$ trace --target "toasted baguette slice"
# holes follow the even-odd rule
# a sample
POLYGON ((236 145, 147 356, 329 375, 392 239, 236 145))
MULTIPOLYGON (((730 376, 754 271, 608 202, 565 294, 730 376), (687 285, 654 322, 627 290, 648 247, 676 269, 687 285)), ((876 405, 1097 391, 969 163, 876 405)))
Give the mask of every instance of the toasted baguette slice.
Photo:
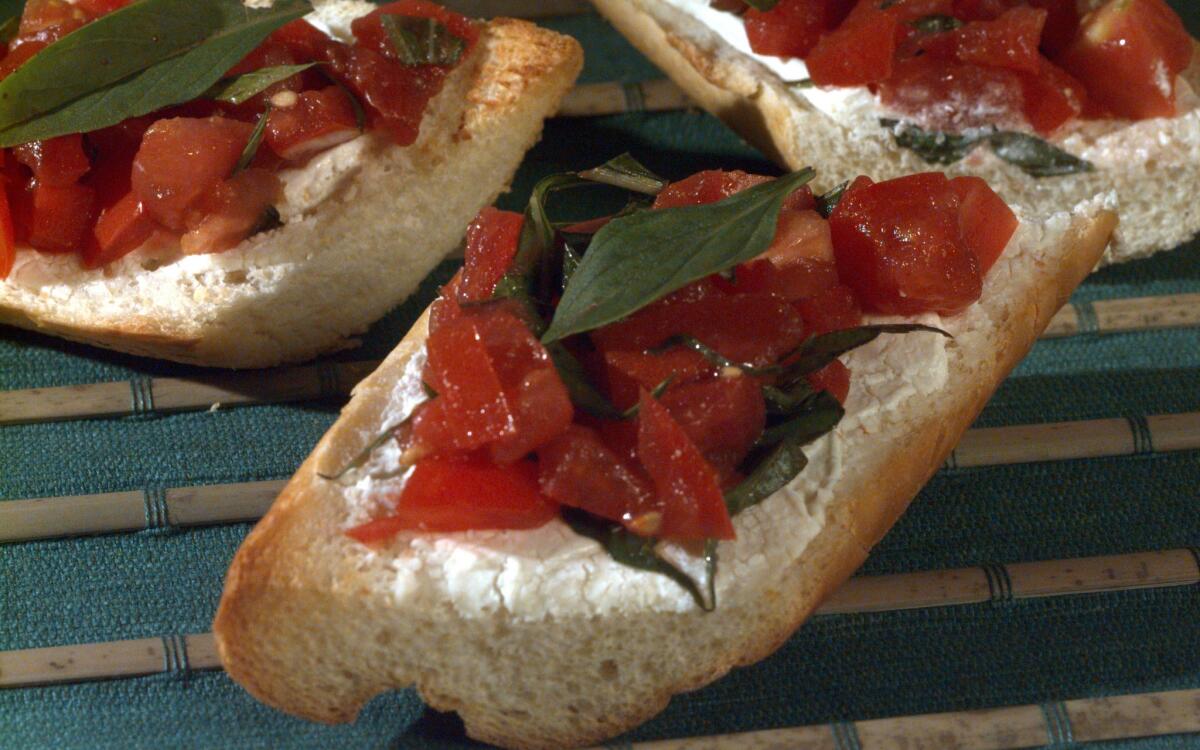
POLYGON ((432 707, 460 712, 471 736, 511 748, 559 748, 596 742, 634 726, 661 710, 673 694, 706 685, 732 668, 764 658, 785 641, 818 604, 854 571, 940 465, 989 397, 1100 257, 1115 226, 1116 218, 1097 200, 1043 218, 1027 216, 986 282, 982 299, 957 317, 921 316, 955 335, 952 341, 931 333, 887 335, 847 356, 853 375, 846 416, 836 430, 809 446, 809 466, 788 486, 734 518, 738 540, 720 543, 715 612, 703 613, 683 589, 667 578, 618 565, 593 541, 577 536, 558 520, 532 531, 399 536, 382 547, 366 547, 341 532, 370 518, 381 502, 397 493, 399 448, 391 440, 350 480, 326 480, 423 399, 420 378, 428 320, 424 316, 381 366, 356 388, 353 398, 239 550, 230 568, 214 626, 220 657, 228 673, 259 699, 290 713, 325 722, 351 721, 365 702, 384 689, 415 684, 432 707))
MULTIPOLYGON (((417 143, 403 149, 367 134, 317 156, 304 168, 283 175, 286 199, 280 208, 286 223, 281 228, 252 237, 228 252, 177 257, 167 262, 139 251, 103 269, 82 270, 75 256, 53 256, 22 250, 7 281, 0 281, 0 321, 122 351, 190 363, 238 368, 265 367, 356 344, 353 338, 410 294, 431 269, 457 247, 471 218, 500 193, 581 69, 583 55, 575 40, 513 19, 496 19, 485 25, 476 53, 458 67, 429 106, 417 143)), ((334 0, 318 5, 318 18, 336 31, 375 6, 368 3, 334 0)))
MULTIPOLYGON (((801 91, 790 89, 778 75, 747 54, 736 49, 706 25, 665 0, 591 0, 605 17, 700 105, 717 116, 772 159, 793 169, 813 165, 822 176, 866 174, 878 180, 944 167, 929 164, 913 152, 896 146, 892 130, 883 127, 868 95, 839 111, 836 118, 814 107, 801 91)), ((1182 113, 1177 117, 1136 122, 1110 121, 1074 123, 1053 138, 1056 146, 1093 162, 1095 172, 1034 179, 980 147, 961 162, 944 168, 948 174, 978 174, 1010 203, 1039 210, 1066 210, 1094 196, 1116 191, 1121 223, 1103 263, 1120 262, 1176 247, 1200 232, 1200 206, 1193 196, 1200 184, 1200 49, 1179 87, 1182 113)))

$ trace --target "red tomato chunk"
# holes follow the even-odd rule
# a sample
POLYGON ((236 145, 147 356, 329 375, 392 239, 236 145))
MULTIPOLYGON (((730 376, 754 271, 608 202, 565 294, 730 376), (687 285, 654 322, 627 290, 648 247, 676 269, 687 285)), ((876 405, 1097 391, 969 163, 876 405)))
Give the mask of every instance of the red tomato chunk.
MULTIPOLYGON (((592 385, 617 409, 605 418, 577 411, 548 351, 530 331, 517 302, 491 299, 496 283, 513 263, 523 220, 519 214, 485 208, 468 229, 465 267, 444 288, 433 308, 424 381, 437 395, 417 410, 407 447, 429 457, 417 464, 415 497, 435 486, 424 474, 437 461, 481 462, 497 471, 527 466, 535 455, 540 493, 552 501, 622 525, 634 534, 686 542, 735 537, 723 495, 754 468, 747 464, 769 421, 763 389, 776 375, 715 364, 704 354, 669 339, 690 336, 733 361, 763 367, 784 363, 805 338, 862 324, 863 308, 883 312, 956 312, 978 297, 983 274, 996 262, 1017 226, 1016 217, 982 180, 931 173, 876 184, 862 176, 853 182, 828 222, 815 212, 811 191, 800 191, 783 203, 774 242, 764 254, 737 267, 732 279, 714 275, 685 286, 619 321, 562 342, 579 361, 592 385)), ((510 526, 495 519, 490 503, 478 521, 458 507, 460 488, 445 489, 447 505, 420 515, 406 490, 396 514, 351 533, 372 542, 404 529, 519 528, 528 516, 516 512, 510 526)), ((715 202, 770 179, 741 172, 707 171, 670 185, 656 199, 656 208, 669 209, 715 202)), ((851 371, 838 360, 805 377, 810 387, 844 402, 850 390, 851 371)))

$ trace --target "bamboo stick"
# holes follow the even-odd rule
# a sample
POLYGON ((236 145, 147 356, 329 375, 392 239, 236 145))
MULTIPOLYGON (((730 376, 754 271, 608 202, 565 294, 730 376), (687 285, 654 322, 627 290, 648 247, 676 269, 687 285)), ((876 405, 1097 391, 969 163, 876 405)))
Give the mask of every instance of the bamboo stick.
POLYGON ((656 79, 637 83, 624 84, 613 82, 579 85, 567 93, 558 111, 558 117, 572 117, 600 116, 645 111, 653 112, 689 108, 692 104, 684 92, 668 79, 656 79))
MULTIPOLYGON (((1039 598, 1111 591, 1190 585, 1200 582, 1198 559, 1193 550, 1172 550, 1074 559, 1018 563, 998 566, 852 578, 816 611, 819 616, 963 605, 995 600, 1039 598)), ((142 675, 186 667, 192 669, 215 668, 219 666, 210 634, 186 635, 184 650, 169 637, 0 652, 0 687, 40 685, 103 678, 142 675)))
POLYGON ((1200 731, 1200 690, 1175 691, 1083 699, 1052 703, 868 720, 848 723, 768 730, 736 734, 634 743, 630 750, 841 750, 847 747, 860 747, 864 750, 986 750, 1072 745, 1080 742, 1151 737, 1200 731))
MULTIPOLYGON (((0 391, 0 425, 128 415, 144 411, 169 412, 253 404, 344 397, 354 385, 378 365, 377 360, 314 365, 259 371, 229 372, 186 378, 137 378, 133 380, 58 387, 0 391)), ((1200 294, 1096 302, 1085 318, 1097 320, 1103 333, 1200 324, 1200 294)), ((1047 332, 1058 337, 1081 333, 1080 318, 1074 307, 1067 307, 1056 316, 1047 332)), ((1107 428, 1112 436, 1121 432, 1122 427, 1115 423, 1107 428)), ((1157 429, 1168 429, 1163 422, 1157 429)))

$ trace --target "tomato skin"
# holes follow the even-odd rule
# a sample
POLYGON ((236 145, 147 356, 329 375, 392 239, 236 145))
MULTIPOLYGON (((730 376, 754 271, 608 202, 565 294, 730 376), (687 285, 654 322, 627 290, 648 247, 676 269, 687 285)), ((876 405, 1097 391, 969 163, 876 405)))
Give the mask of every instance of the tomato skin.
POLYGON ((31 215, 29 220, 27 241, 30 246, 47 252, 60 253, 74 252, 82 248, 89 234, 95 214, 95 193, 91 188, 76 184, 64 186, 35 185, 32 191, 31 215))
POLYGON ((444 8, 437 4, 423 0, 399 0, 382 5, 369 14, 354 21, 351 26, 355 38, 362 44, 391 59, 395 59, 395 51, 380 19, 384 15, 397 15, 416 18, 431 18, 443 23, 453 35, 463 40, 466 44, 464 55, 468 54, 478 40, 479 31, 476 25, 469 18, 444 8))
POLYGON ((806 298, 799 300, 793 304, 802 316, 808 335, 818 335, 861 325, 863 320, 862 310, 854 292, 850 287, 837 284, 806 298))
POLYGON ((646 514, 662 510, 649 479, 606 446, 594 429, 579 425, 573 425, 538 451, 539 485, 543 494, 564 505, 580 508, 599 517, 626 524, 646 514))
POLYGON ((176 231, 188 230, 189 218, 203 198, 229 177, 248 141, 253 128, 250 124, 219 117, 205 118, 175 118, 156 121, 146 132, 133 163, 131 186, 151 216, 166 227, 176 231))
POLYGON ((979 298, 983 287, 979 260, 962 238, 959 220, 959 199, 942 173, 923 173, 878 183, 855 190, 848 190, 830 218, 840 279, 853 288, 864 308, 880 313, 909 315, 929 311, 945 314, 957 313, 979 298))
POLYGON ((118 259, 145 243, 159 226, 149 217, 138 197, 131 192, 125 195, 114 204, 102 211, 93 229, 96 242, 86 244, 83 254, 83 264, 85 268, 97 268, 118 259))
POLYGON ((1039 43, 1047 18, 1047 11, 1020 5, 1007 11, 993 21, 974 21, 946 35, 953 42, 955 58, 962 62, 978 65, 1006 68, 1036 74, 1039 68, 1039 43))
POLYGON ((306 20, 302 18, 288 23, 276 30, 267 38, 271 41, 281 45, 294 55, 297 60, 312 60, 319 59, 326 44, 330 42, 330 38, 306 20))
POLYGON ((805 59, 812 81, 819 86, 861 86, 884 81, 892 75, 893 59, 902 27, 894 14, 874 8, 869 1, 860 3, 841 26, 821 38, 805 59))
POLYGON ((886 107, 898 112, 925 129, 952 132, 995 125, 1018 128, 1022 125, 1023 89, 1020 76, 1014 71, 936 59, 927 55, 898 61, 893 76, 878 85, 879 97, 886 107))
POLYGON ((751 49, 758 54, 786 57, 804 57, 818 41, 822 33, 836 27, 849 12, 853 4, 850 0, 781 0, 772 10, 764 12, 749 8, 744 16, 746 30, 751 49))
POLYGON ((1038 134, 1049 135, 1060 127, 1084 114, 1088 105, 1088 93, 1082 83, 1066 72, 1043 57, 1039 62, 1039 72, 1034 75, 1021 74, 1024 100, 1023 112, 1027 120, 1038 134))
POLYGON ((520 213, 500 210, 489 206, 481 211, 468 227, 466 235, 465 258, 461 281, 457 288, 457 299, 462 302, 483 302, 491 297, 497 283, 508 270, 516 253, 524 216, 520 213))
POLYGON ((188 231, 180 239, 181 251, 186 254, 217 252, 234 247, 242 242, 262 222, 267 208, 275 203, 281 189, 279 178, 271 171, 259 168, 249 168, 226 180, 221 181, 200 199, 196 210, 187 220, 188 231))
POLYGON ((835 360, 823 368, 806 376, 806 380, 815 392, 826 391, 844 405, 849 392, 851 371, 839 360, 835 360))
POLYGON ((264 141, 271 150, 283 159, 294 162, 305 160, 314 154, 355 138, 360 133, 349 97, 338 86, 329 86, 321 89, 299 92, 295 105, 286 108, 276 107, 271 110, 265 130, 264 141))
POLYGON ((10 209, 6 191, 0 187, 0 280, 6 279, 11 272, 15 262, 15 238, 13 218, 10 209))
POLYGON ((961 234, 965 242, 978 259, 981 274, 985 276, 1002 253, 1018 227, 1019 221, 1007 204, 980 177, 962 176, 950 180, 949 187, 958 195, 960 203, 959 214, 961 234))
POLYGON ((90 162, 83 149, 83 140, 80 134, 72 134, 20 145, 12 149, 16 159, 30 168, 39 184, 61 187, 71 185, 80 180, 90 169, 90 162))
POLYGON ((650 476, 664 511, 659 534, 664 538, 681 541, 695 541, 707 539, 732 539, 736 536, 724 499, 718 474, 702 455, 685 431, 671 416, 667 409, 646 391, 642 391, 639 402, 637 451, 640 462, 650 476))
POLYGON ((365 544, 379 543, 402 531, 437 532, 446 533, 482 529, 531 529, 541 527, 558 516, 558 505, 540 493, 537 480, 537 465, 530 460, 500 467, 478 456, 428 457, 418 462, 401 491, 395 510, 389 516, 349 529, 347 535, 365 544))
POLYGON ((1158 117, 1171 117, 1177 114, 1175 91, 1176 77, 1189 65, 1193 52, 1193 41, 1178 16, 1163 0, 1110 0, 1085 16, 1076 35, 1055 62, 1086 85, 1091 98, 1115 117, 1137 120, 1158 117))
POLYGON ((602 380, 610 400, 618 409, 626 409, 637 403, 641 389, 652 391, 669 379, 673 387, 715 374, 716 368, 697 352, 683 348, 675 348, 659 353, 649 353, 641 351, 613 350, 603 352, 604 368, 602 380))
POLYGON ((716 469, 722 479, 732 475, 765 429, 766 412, 760 384, 750 376, 739 375, 731 377, 718 377, 671 387, 659 400, 708 462, 716 469))

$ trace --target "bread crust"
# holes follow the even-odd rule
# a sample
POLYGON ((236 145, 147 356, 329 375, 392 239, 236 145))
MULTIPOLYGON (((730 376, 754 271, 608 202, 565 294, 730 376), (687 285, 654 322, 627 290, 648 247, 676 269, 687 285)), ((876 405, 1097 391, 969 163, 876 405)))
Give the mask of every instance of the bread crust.
MULTIPOLYGON (((994 390, 1101 255, 1117 221, 1108 211, 1073 218, 1069 229, 1044 240, 1045 246, 1001 261, 979 305, 988 328, 960 334, 949 383, 935 398, 909 400, 904 424, 890 424, 874 435, 856 434, 853 472, 843 472, 833 486, 824 525, 800 552, 786 550, 787 560, 762 577, 725 582, 715 612, 650 609, 595 615, 580 613, 521 620, 503 610, 481 615, 461 614, 447 601, 402 607, 386 584, 363 574, 363 548, 337 531, 346 525, 344 488, 316 476, 343 466, 381 429, 381 417, 410 358, 421 349, 428 330, 424 315, 379 369, 360 384, 349 404, 242 546, 232 563, 214 625, 219 653, 228 673, 259 699, 290 713, 326 722, 350 721, 371 696, 390 688, 414 685, 432 707, 460 712, 472 737, 511 748, 558 748, 595 743, 630 728, 658 713, 674 694, 704 686, 735 667, 763 659, 781 645, 826 596, 850 576, 948 454, 994 390)), ((762 519, 774 497, 734 518, 742 545, 751 515, 762 519)), ((386 548, 374 554, 401 563, 403 554, 386 548)), ((769 518, 770 524, 793 524, 790 518, 769 518)))
POLYGON ((372 141, 366 148, 371 160, 312 211, 274 231, 250 239, 212 261, 223 264, 201 284, 184 272, 169 276, 161 269, 146 269, 144 281, 134 277, 127 285, 129 301, 102 285, 111 268, 78 273, 76 284, 22 284, 0 280, 0 322, 120 351, 192 364, 240 368, 272 366, 355 345, 354 337, 406 297, 439 261, 455 249, 471 217, 504 190, 525 152, 539 138, 543 119, 554 112, 582 66, 582 51, 575 40, 515 19, 496 19, 485 24, 476 53, 457 68, 430 107, 419 141, 406 149, 372 141), (105 294, 94 294, 86 284, 99 287, 105 294), (256 272, 269 280, 257 283, 256 272))
MULTIPOLYGON (((718 117, 775 162, 794 170, 813 165, 820 175, 868 175, 878 180, 929 170, 980 175, 1011 204, 1042 213, 1068 210, 1086 199, 1116 190, 1121 224, 1102 263, 1122 262, 1176 247, 1200 233, 1200 208, 1190 195, 1200 184, 1200 111, 1190 113, 1181 133, 1153 133, 1150 138, 1168 137, 1176 152, 1170 159, 1150 149, 1127 155, 1118 169, 1099 168, 1095 172, 1036 180, 989 154, 970 157, 947 167, 929 164, 907 150, 896 147, 890 132, 873 124, 852 129, 793 97, 773 74, 731 48, 713 33, 687 25, 661 0, 591 0, 598 10, 632 43, 702 107, 718 117), (1192 189, 1163 189, 1167 186, 1188 186, 1192 189)), ((1197 49, 1191 67, 1182 75, 1193 90, 1200 93, 1200 42, 1193 42, 1197 49)))

